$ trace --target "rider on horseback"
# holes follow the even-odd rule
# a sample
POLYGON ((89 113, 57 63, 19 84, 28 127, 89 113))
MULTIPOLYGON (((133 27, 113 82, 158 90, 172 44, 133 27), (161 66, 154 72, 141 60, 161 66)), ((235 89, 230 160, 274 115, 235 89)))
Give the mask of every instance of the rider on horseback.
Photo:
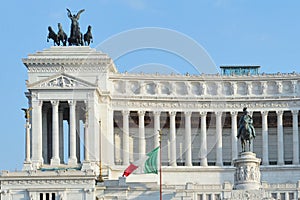
POLYGON ((240 119, 239 122, 239 126, 237 138, 240 138, 242 133, 243 133, 244 128, 245 129, 250 133, 251 133, 253 138, 257 137, 256 136, 255 130, 253 124, 253 120, 251 116, 249 114, 246 107, 244 108, 243 109, 243 115, 240 119))

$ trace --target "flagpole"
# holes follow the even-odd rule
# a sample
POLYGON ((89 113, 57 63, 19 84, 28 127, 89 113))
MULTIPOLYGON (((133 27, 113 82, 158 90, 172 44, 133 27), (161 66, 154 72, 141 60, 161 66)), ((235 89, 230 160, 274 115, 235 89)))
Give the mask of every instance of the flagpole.
POLYGON ((162 161, 162 150, 161 146, 163 145, 161 145, 162 139, 162 131, 160 130, 158 130, 159 134, 159 143, 160 159, 159 169, 160 185, 160 200, 162 200, 162 167, 161 169, 162 163, 161 165, 162 161))

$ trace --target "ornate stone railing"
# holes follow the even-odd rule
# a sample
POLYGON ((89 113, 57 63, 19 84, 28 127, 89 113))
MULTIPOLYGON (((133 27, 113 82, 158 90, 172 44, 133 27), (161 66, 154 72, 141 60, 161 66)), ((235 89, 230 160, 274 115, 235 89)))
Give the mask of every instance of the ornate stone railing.
POLYGON ((144 96, 149 97, 153 96, 160 97, 192 97, 196 98, 207 97, 211 98, 246 97, 252 97, 256 98, 263 97, 270 97, 299 96, 300 92, 300 75, 295 73, 287 74, 268 74, 253 76, 221 76, 217 74, 215 75, 197 75, 199 76, 183 75, 135 74, 110 74, 110 80, 112 84, 112 89, 111 91, 113 96, 144 96))

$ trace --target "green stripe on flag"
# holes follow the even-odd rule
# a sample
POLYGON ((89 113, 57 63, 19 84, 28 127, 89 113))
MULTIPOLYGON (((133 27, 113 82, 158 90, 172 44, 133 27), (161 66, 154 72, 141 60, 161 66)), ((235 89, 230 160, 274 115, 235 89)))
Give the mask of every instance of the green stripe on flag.
POLYGON ((147 173, 154 173, 158 174, 158 167, 157 163, 158 165, 157 159, 158 155, 159 147, 157 147, 147 154, 148 158, 145 162, 144 168, 144 172, 147 173))

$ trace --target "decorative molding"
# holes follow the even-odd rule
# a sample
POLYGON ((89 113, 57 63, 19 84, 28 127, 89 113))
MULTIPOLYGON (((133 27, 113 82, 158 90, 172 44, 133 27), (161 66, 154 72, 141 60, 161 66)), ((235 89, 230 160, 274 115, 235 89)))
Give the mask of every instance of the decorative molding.
POLYGON ((224 103, 212 102, 204 102, 195 104, 194 102, 180 102, 178 99, 178 102, 174 102, 170 101, 166 102, 156 101, 135 101, 111 100, 111 106, 116 110, 123 110, 123 108, 127 108, 130 110, 141 110, 139 109, 146 110, 144 109, 151 110, 155 110, 161 108, 168 110, 176 110, 180 111, 188 109, 194 111, 204 110, 208 111, 212 110, 221 109, 225 112, 231 112, 233 109, 239 111, 245 106, 253 111, 259 111, 264 110, 275 111, 279 108, 287 110, 294 108, 300 108, 300 102, 285 102, 287 101, 282 102, 278 101, 270 102, 264 101, 266 102, 228 102, 224 103))
POLYGON ((58 75, 56 75, 42 80, 32 84, 27 85, 29 86, 27 87, 31 89, 38 88, 56 88, 54 89, 63 88, 81 88, 96 87, 96 85, 92 84, 82 80, 78 80, 77 78, 62 74, 58 75))
POLYGON ((1 181, 2 185, 7 185, 5 186, 13 185, 11 186, 22 185, 41 185, 52 184, 73 185, 84 184, 88 184, 92 185, 93 184, 93 180, 87 180, 69 179, 41 179, 35 180, 37 179, 28 180, 28 179, 26 180, 3 180, 1 181))
POLYGON ((187 79, 169 81, 168 79, 164 80, 163 77, 158 80, 152 80, 150 81, 142 77, 137 76, 134 80, 123 78, 125 79, 110 79, 113 83, 114 86, 112 92, 112 96, 131 96, 132 94, 145 97, 154 96, 163 97, 167 96, 168 97, 176 98, 189 96, 194 98, 197 97, 203 98, 204 97, 226 98, 227 96, 231 98, 234 96, 251 98, 274 97, 274 95, 289 96, 294 97, 298 87, 298 81, 292 80, 286 81, 269 79, 271 80, 242 80, 238 81, 226 80, 213 80, 209 81, 205 80, 204 81, 186 80, 187 79))

